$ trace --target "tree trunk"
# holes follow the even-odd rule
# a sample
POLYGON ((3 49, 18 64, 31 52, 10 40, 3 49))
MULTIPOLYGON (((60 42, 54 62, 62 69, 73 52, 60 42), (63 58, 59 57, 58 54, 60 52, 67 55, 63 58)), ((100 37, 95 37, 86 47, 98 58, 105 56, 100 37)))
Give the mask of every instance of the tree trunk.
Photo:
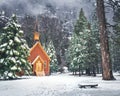
POLYGON ((91 68, 86 68, 86 75, 91 76, 90 69, 91 68))
POLYGON ((79 67, 79 76, 81 76, 80 69, 80 64, 79 67))
POLYGON ((108 37, 107 32, 106 28, 107 30, 106 25, 105 15, 104 6, 104 0, 97 0, 97 13, 99 22, 99 26, 100 38, 101 54, 102 58, 102 65, 103 73, 102 71, 103 75, 102 73, 103 79, 104 80, 111 80, 115 79, 113 76, 111 64, 110 59, 109 47, 108 42, 108 37))
POLYGON ((92 72, 93 76, 96 76, 96 70, 94 69, 96 69, 94 64, 93 67, 92 72))

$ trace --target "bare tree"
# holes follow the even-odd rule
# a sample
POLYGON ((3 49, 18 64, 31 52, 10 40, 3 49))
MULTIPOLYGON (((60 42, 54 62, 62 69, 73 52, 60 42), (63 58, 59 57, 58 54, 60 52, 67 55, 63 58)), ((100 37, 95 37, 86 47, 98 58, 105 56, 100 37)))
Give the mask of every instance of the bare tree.
POLYGON ((103 79, 104 80, 111 80, 115 79, 112 72, 112 68, 110 59, 109 46, 108 41, 108 37, 106 25, 105 13, 104 6, 104 0, 96 0, 97 2, 97 13, 99 22, 99 26, 100 38, 101 54, 102 58, 102 66, 103 72, 102 71, 103 79))

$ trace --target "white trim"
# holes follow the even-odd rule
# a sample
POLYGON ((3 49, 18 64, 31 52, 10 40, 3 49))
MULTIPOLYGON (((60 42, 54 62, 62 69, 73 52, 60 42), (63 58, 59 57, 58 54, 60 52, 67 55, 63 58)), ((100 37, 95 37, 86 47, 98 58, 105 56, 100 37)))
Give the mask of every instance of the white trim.
POLYGON ((40 58, 40 56, 37 56, 33 62, 32 61, 32 65, 36 62, 38 58, 40 58))

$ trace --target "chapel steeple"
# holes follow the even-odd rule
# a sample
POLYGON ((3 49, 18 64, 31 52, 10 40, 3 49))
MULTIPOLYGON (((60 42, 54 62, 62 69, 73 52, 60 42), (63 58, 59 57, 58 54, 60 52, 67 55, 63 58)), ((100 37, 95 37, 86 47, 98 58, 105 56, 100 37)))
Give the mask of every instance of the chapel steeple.
POLYGON ((39 41, 40 37, 39 31, 38 18, 36 16, 36 20, 34 30, 34 41, 39 41))

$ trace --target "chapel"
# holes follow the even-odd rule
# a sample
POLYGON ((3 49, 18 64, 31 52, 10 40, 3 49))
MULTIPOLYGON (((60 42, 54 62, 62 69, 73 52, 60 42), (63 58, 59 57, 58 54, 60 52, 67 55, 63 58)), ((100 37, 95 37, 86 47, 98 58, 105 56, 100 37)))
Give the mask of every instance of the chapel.
POLYGON ((34 39, 35 43, 30 50, 30 56, 28 57, 28 61, 31 63, 32 67, 32 68, 34 75, 39 76, 45 76, 50 74, 50 59, 48 55, 42 46, 39 40, 39 33, 38 32, 34 32, 34 39))

